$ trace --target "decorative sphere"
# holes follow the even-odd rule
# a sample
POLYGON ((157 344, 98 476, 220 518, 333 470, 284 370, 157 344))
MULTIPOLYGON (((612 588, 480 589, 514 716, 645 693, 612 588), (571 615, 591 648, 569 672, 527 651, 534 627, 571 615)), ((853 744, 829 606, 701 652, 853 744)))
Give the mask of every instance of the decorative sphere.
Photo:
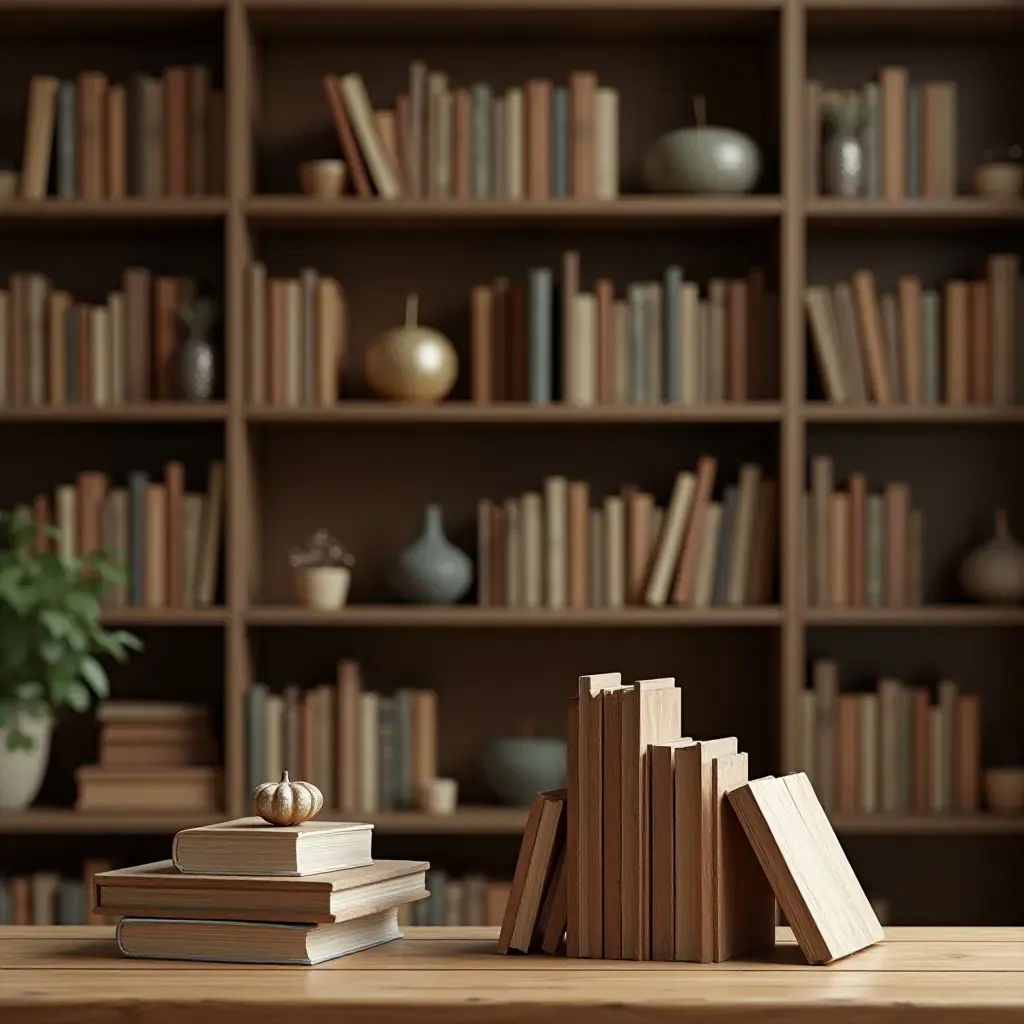
POLYGON ((432 328, 419 325, 407 325, 387 331, 368 349, 365 359, 365 374, 369 386, 381 397, 407 401, 434 402, 443 400, 451 391, 457 379, 459 362, 455 348, 447 337, 432 328))
POLYGON ((698 126, 675 130, 664 135, 655 142, 645 161, 644 176, 648 188, 655 192, 670 193, 743 194, 754 188, 761 173, 762 161, 760 150, 751 138, 738 130, 711 126, 698 126))

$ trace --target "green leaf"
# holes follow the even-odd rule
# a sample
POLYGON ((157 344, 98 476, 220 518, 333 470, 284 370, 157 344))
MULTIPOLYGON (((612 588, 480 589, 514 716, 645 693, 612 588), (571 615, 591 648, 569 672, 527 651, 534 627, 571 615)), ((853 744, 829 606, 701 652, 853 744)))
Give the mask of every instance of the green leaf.
POLYGON ((69 684, 65 695, 65 699, 68 705, 74 710, 80 712, 84 712, 88 710, 92 702, 92 695, 87 687, 79 681, 74 681, 69 684))
POLYGON ((98 698, 105 699, 109 694, 109 682, 106 672, 100 663, 91 656, 86 656, 80 666, 80 674, 98 698))
POLYGON ((36 681, 20 683, 15 690, 15 694, 18 699, 22 701, 32 701, 41 699, 44 694, 44 688, 42 683, 36 681))
POLYGON ((66 640, 77 628, 71 616, 64 612, 51 609, 45 609, 40 612, 39 619, 41 623, 51 637, 57 640, 66 640))

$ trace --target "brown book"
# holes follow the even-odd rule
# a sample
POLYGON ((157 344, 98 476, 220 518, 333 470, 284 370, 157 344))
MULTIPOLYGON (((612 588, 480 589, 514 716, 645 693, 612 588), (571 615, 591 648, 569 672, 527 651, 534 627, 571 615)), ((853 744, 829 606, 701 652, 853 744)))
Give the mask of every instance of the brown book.
POLYGON ((129 267, 123 273, 123 288, 125 295, 126 400, 130 403, 140 403, 150 400, 154 393, 152 389, 153 320, 151 272, 146 268, 129 267))
POLYGON ((488 285, 473 286, 471 295, 471 396, 473 401, 482 404, 490 404, 493 400, 492 342, 494 297, 492 287, 488 285))
POLYGON ((881 405, 892 405, 892 391, 886 368, 884 336, 874 274, 866 269, 854 273, 851 280, 857 314, 860 342, 863 349, 864 362, 867 368, 871 394, 874 401, 881 405))
POLYGON ((585 609, 589 602, 588 552, 589 504, 589 485, 584 481, 570 481, 567 488, 567 608, 585 609))
POLYGON ((189 127, 189 68, 182 66, 170 66, 163 69, 164 185, 164 195, 171 198, 181 198, 188 195, 190 158, 189 153, 190 132, 189 127))
POLYGON ((162 276, 155 279, 153 297, 153 367, 154 383, 153 392, 158 400, 167 401, 176 397, 176 363, 178 328, 177 306, 179 301, 179 278, 162 276))
POLYGON ((408 89, 410 113, 409 122, 409 162, 410 168, 409 195, 419 198, 426 198, 428 194, 428 170, 427 163, 428 153, 429 103, 428 72, 426 64, 420 60, 414 60, 409 67, 409 85, 408 89))
POLYGON ((677 605, 688 605, 692 603, 696 576, 708 506, 712 498, 717 470, 717 459, 705 455, 699 461, 697 467, 697 484, 691 512, 684 537, 672 594, 672 602, 677 605))
POLYGON ((78 519, 78 531, 76 541, 76 551, 80 557, 88 557, 99 552, 101 548, 101 511, 103 499, 109 486, 108 476, 101 472, 86 471, 79 473, 76 480, 78 519))
POLYGON ((68 313, 72 304, 70 292, 57 290, 50 293, 48 305, 48 350, 47 354, 48 384, 47 390, 49 403, 54 406, 65 406, 67 399, 68 364, 67 359, 67 329, 68 313))
POLYGON ((917 686, 911 690, 912 713, 912 773, 911 810, 915 812, 927 812, 930 808, 931 758, 930 746, 931 742, 931 730, 930 719, 931 697, 927 688, 917 686))
MULTIPOLYGON (((112 918, 103 914, 96 909, 97 904, 95 880, 96 875, 112 869, 112 864, 106 859, 91 858, 84 861, 83 865, 82 878, 85 891, 85 924, 98 925, 109 924, 112 918)), ((12 898, 14 894, 14 879, 12 879, 12 898)), ((21 923, 29 924, 29 920, 21 923)), ((11 923, 20 923, 16 920, 11 923)))
POLYGON ((188 812, 207 815, 213 812, 223 798, 222 772, 220 768, 205 766, 192 766, 180 768, 133 768, 115 769, 86 764, 75 771, 77 793, 76 810, 84 812, 127 813, 188 812))
POLYGON ((619 687, 607 690, 602 694, 603 746, 603 774, 602 789, 603 811, 602 826, 603 830, 602 851, 603 890, 602 898, 604 931, 603 938, 603 955, 605 959, 617 959, 621 958, 622 938, 621 910, 622 830, 622 703, 625 691, 632 687, 619 687))
POLYGON ((389 109, 378 109, 373 111, 373 123, 381 142, 386 160, 396 180, 404 187, 405 178, 401 168, 398 126, 396 111, 389 109))
POLYGON ((955 82, 924 82, 921 88, 922 124, 922 194, 925 199, 952 198, 957 195, 957 86, 955 82))
POLYGON ((597 84, 597 75, 591 71, 576 71, 569 76, 569 95, 571 194, 575 199, 592 199, 595 195, 594 162, 595 107, 597 84))
POLYGON ((566 765, 566 899, 567 913, 566 936, 566 955, 571 958, 579 958, 585 945, 581 900, 580 873, 579 867, 581 852, 579 839, 580 833, 579 746, 579 696, 569 699, 567 716, 566 737, 567 756, 566 765))
POLYGON ((884 556, 885 572, 885 606, 890 607, 905 607, 908 603, 907 584, 908 580, 907 563, 907 545, 911 497, 909 484, 902 482, 890 482, 884 488, 884 526, 885 548, 884 556))
POLYGON ((187 191, 189 195, 202 196, 210 193, 209 182, 210 163, 208 149, 208 126, 211 94, 210 81, 210 68, 198 64, 187 68, 188 78, 187 100, 188 162, 187 191))
POLYGON ((981 784, 981 724, 980 699, 977 694, 957 694, 954 717, 955 740, 954 744, 956 810, 964 812, 977 812, 980 808, 981 784))
POLYGON ((167 487, 163 484, 151 483, 146 485, 145 504, 145 571, 144 576, 145 584, 144 605, 151 608, 163 608, 167 606, 167 487))
MULTIPOLYGON (((53 527, 54 523, 52 504, 49 496, 45 494, 35 496, 33 501, 32 512, 33 523, 38 527, 53 527)), ((34 549, 36 554, 45 554, 54 551, 54 539, 40 532, 36 534, 34 549)))
POLYGON ((76 395, 78 403, 88 405, 93 403, 95 399, 92 385, 93 377, 93 348, 91 306, 84 303, 75 303, 76 384, 76 395))
POLYGON ((547 200, 551 194, 550 168, 552 81, 545 79, 529 79, 525 85, 525 110, 526 198, 532 200, 547 200))
POLYGON ((458 88, 453 91, 452 136, 453 153, 452 158, 452 194, 455 199, 466 200, 470 198, 471 127, 471 98, 469 90, 465 88, 458 88))
POLYGON ((127 194, 128 148, 127 135, 127 93, 124 85, 110 85, 106 95, 106 153, 105 160, 106 182, 106 198, 111 199, 123 199, 127 194))
POLYGON ((337 766, 338 774, 336 789, 340 806, 344 812, 358 807, 360 800, 359 784, 360 780, 359 745, 360 725, 360 696, 362 687, 359 663, 352 659, 343 659, 338 662, 337 671, 335 707, 337 716, 336 731, 338 750, 337 766))
POLYGON ((653 524, 654 498, 651 493, 633 489, 626 495, 626 604, 634 605, 642 603, 645 592, 653 542, 653 524))
POLYGON ((970 285, 969 303, 970 311, 970 322, 969 345, 970 352, 969 383, 969 401, 974 404, 988 404, 991 399, 991 386, 993 382, 991 359, 989 314, 990 308, 989 283, 985 281, 972 281, 970 285))
POLYGON ((106 186, 105 156, 106 152, 106 97, 108 82, 106 75, 95 71, 87 71, 78 74, 76 82, 77 124, 76 150, 78 197, 84 200, 99 200, 105 198, 106 186))
POLYGON ((181 607, 183 603, 182 574, 182 534, 183 518, 182 505, 185 488, 185 472, 183 463, 173 459, 166 464, 164 473, 167 497, 167 547, 166 551, 167 559, 166 577, 167 583, 167 604, 173 608, 181 607))
POLYGON ((849 585, 849 604, 855 607, 863 606, 866 602, 866 517, 867 483, 864 473, 854 473, 849 477, 849 512, 848 517, 849 529, 848 533, 849 543, 848 549, 849 565, 847 570, 849 585))
POLYGON ((726 396, 729 401, 744 401, 748 399, 749 382, 747 360, 749 348, 747 339, 748 319, 748 282, 744 279, 730 279, 727 285, 726 313, 727 335, 727 383, 726 396))
POLYGON ((357 196, 364 199, 372 198, 373 194, 363 157, 357 144, 345 105, 342 99, 340 89, 340 76, 328 72, 321 77, 322 84, 348 171, 357 196))
POLYGON ((901 345, 901 375, 905 400, 910 404, 921 404, 924 399, 924 350, 921 278, 911 275, 899 277, 897 289, 900 321, 899 334, 901 345))
POLYGON ((945 319, 945 358, 944 375, 946 404, 953 406, 962 406, 968 403, 969 385, 970 304, 970 287, 968 282, 963 280, 951 280, 946 282, 944 307, 945 319))
POLYGON ((19 190, 20 198, 40 200, 46 198, 54 141, 54 131, 59 78, 49 75, 35 75, 30 79, 19 190))
POLYGON ((551 954, 562 952, 566 932, 567 912, 566 896, 567 890, 567 861, 566 852, 563 848, 557 862, 554 873, 545 896, 538 927, 540 931, 540 947, 543 952, 551 954))
POLYGON ((527 400, 528 346, 526 326, 526 299, 524 286, 519 282, 514 282, 509 288, 506 301, 507 313, 506 344, 506 400, 521 402, 527 400))
POLYGON ((891 201, 906 198, 908 147, 907 117, 909 78, 908 68, 900 66, 882 67, 878 74, 881 97, 882 133, 882 197, 891 201))
POLYGON ((424 875, 430 864, 422 861, 376 860, 371 864, 307 876, 211 874, 184 873, 176 868, 172 859, 132 867, 101 872, 95 876, 95 909, 130 916, 239 920, 251 920, 255 910, 260 920, 316 923, 347 921, 427 897, 424 875))
POLYGON ((285 405, 286 316, 287 279, 273 278, 268 281, 267 294, 267 312, 266 316, 267 330, 267 393, 270 405, 279 407, 285 405))
POLYGON ((835 491, 828 496, 828 519, 827 523, 829 560, 829 603, 836 608, 849 605, 850 530, 850 497, 847 492, 835 491))
POLYGON ((1017 371, 1017 334, 1019 327, 1017 321, 1021 314, 1018 308, 1021 271, 1020 257, 1012 253, 997 253, 988 258, 988 282, 990 306, 989 325, 990 336, 991 398, 996 405, 1004 406, 1013 404, 1016 391, 1017 371))
POLYGON ((614 317, 614 282, 606 277, 595 281, 597 328, 597 404, 612 404, 614 391, 614 351, 613 347, 614 317))

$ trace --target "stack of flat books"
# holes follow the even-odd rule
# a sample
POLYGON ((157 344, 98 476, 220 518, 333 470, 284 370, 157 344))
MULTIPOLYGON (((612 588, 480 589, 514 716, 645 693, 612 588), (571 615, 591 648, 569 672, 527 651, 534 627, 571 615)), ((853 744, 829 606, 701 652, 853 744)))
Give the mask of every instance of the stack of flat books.
POLYGON ((122 915, 116 932, 119 949, 129 957, 226 962, 313 965, 399 938, 398 907, 429 896, 424 884, 428 862, 373 860, 371 854, 372 824, 308 821, 293 827, 275 827, 255 816, 223 823, 184 830, 175 836, 170 860, 99 873, 94 876, 94 903, 98 914, 122 915))

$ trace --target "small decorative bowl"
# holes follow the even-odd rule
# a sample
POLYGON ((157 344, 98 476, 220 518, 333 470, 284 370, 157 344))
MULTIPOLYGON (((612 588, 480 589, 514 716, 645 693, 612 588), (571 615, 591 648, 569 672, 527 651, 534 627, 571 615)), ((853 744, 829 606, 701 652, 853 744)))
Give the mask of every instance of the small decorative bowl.
POLYGON ((510 806, 528 806, 536 793, 563 787, 566 774, 566 741, 553 738, 513 737, 496 739, 489 744, 483 753, 482 766, 484 778, 501 802, 510 806))
POLYGON ((300 186, 305 194, 314 198, 329 199, 339 198, 343 193, 347 177, 347 164, 339 159, 321 159, 304 162, 300 168, 300 186))
POLYGON ((695 126, 672 131, 659 138, 649 152, 644 165, 644 176, 647 187, 653 192, 672 193, 742 194, 751 191, 757 183, 763 165, 759 148, 751 138, 738 130, 711 126, 695 126))

